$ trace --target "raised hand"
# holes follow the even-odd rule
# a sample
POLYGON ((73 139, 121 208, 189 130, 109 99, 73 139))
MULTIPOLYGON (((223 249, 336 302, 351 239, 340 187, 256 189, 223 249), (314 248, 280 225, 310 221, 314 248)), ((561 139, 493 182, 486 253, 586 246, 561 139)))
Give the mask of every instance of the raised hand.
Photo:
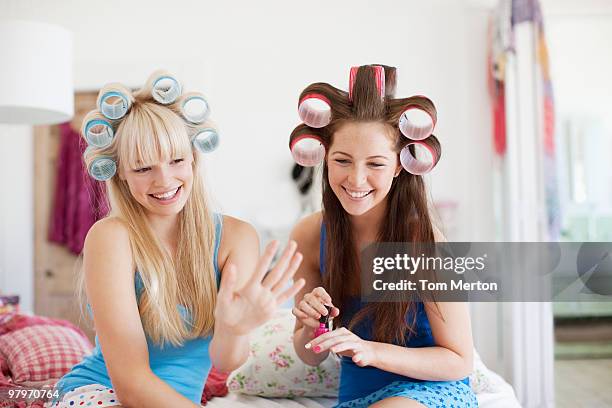
POLYGON ((218 293, 215 311, 215 328, 223 330, 230 334, 237 335, 245 335, 271 318, 278 306, 282 304, 297 293, 305 283, 304 279, 298 279, 291 287, 284 289, 286 285, 296 272, 302 260, 302 254, 296 251, 297 245, 294 241, 290 241, 275 266, 268 272, 270 264, 279 246, 277 240, 269 243, 259 260, 252 276, 241 289, 236 287, 236 266, 230 263, 225 266, 222 273, 222 279, 218 293))

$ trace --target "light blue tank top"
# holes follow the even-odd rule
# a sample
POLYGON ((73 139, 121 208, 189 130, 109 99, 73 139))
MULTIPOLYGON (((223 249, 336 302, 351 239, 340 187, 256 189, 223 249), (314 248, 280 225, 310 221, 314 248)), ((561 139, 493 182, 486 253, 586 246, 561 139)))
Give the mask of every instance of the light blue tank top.
MULTIPOLYGON (((396 381, 421 382, 425 380, 416 379, 385 371, 372 366, 360 367, 353 362, 351 358, 342 356, 341 361, 341 366, 338 403, 341 403, 364 397, 396 381)), ((407 334, 407 341, 402 346, 415 348, 422 347, 429 347, 435 345, 429 321, 422 302, 416 302, 416 312, 406 313, 406 321, 412 322, 416 313, 415 329, 416 334, 407 334)), ((372 320, 367 318, 362 320, 353 328, 353 332, 361 338, 369 341, 373 341, 372 320)), ((351 298, 347 304, 339 306, 344 308, 343 313, 347 321, 366 305, 358 298, 351 298)), ((322 223, 320 239, 320 268, 321 276, 325 276, 325 256, 326 228, 322 223)), ((460 380, 469 386, 469 377, 460 380)))
MULTIPOLYGON (((168 343, 162 348, 151 341, 147 335, 147 342, 150 367, 154 374, 171 386, 175 390, 199 406, 205 382, 211 367, 211 362, 209 356, 209 345, 212 336, 203 337, 183 342, 183 346, 176 347, 168 343)), ((62 395, 84 385, 99 384, 109 388, 113 388, 101 350, 97 335, 94 348, 91 355, 86 356, 83 361, 76 365, 63 377, 58 382, 56 387, 61 396, 62 395)), ((218 287, 220 282, 220 272, 218 266, 218 251, 222 230, 222 215, 214 213, 215 229, 214 264, 218 287)), ((138 299, 144 288, 140 274, 136 271, 135 278, 135 289, 138 299)), ((178 305, 181 315, 188 321, 189 317, 187 311, 183 306, 178 305)))

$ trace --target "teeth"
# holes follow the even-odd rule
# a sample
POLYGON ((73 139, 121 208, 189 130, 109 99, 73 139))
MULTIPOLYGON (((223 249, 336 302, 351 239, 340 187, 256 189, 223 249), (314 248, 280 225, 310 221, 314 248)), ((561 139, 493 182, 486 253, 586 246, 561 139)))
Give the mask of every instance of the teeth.
POLYGON ((353 191, 346 189, 347 192, 351 197, 356 198, 362 198, 369 194, 372 191, 365 191, 361 192, 353 191))
POLYGON ((152 194, 155 198, 162 199, 166 199, 174 196, 177 192, 180 187, 177 187, 176 189, 169 191, 165 193, 159 194, 152 194))

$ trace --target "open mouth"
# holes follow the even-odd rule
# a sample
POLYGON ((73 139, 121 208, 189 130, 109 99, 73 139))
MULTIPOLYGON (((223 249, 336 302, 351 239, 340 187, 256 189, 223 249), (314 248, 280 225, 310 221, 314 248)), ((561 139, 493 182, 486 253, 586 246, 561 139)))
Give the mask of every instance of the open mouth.
POLYGON ((349 190, 343 186, 342 187, 343 189, 347 194, 350 198, 357 200, 362 199, 371 194, 374 190, 360 191, 349 190))
POLYGON ((180 186, 176 188, 162 193, 156 194, 149 194, 149 196, 159 201, 169 201, 173 199, 178 195, 182 188, 182 186, 180 186))

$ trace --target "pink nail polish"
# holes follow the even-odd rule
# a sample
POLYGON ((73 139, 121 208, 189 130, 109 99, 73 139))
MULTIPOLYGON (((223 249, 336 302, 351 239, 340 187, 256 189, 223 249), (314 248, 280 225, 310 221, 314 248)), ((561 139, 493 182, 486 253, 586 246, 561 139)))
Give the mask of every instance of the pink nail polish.
POLYGON ((328 323, 331 310, 331 306, 329 306, 325 305, 328 311, 327 315, 323 316, 319 319, 319 323, 320 323, 319 327, 315 330, 314 337, 317 337, 329 331, 328 327, 328 323))
POLYGON ((313 349, 314 352, 316 353, 320 352, 321 348, 320 346, 315 346, 313 349))

